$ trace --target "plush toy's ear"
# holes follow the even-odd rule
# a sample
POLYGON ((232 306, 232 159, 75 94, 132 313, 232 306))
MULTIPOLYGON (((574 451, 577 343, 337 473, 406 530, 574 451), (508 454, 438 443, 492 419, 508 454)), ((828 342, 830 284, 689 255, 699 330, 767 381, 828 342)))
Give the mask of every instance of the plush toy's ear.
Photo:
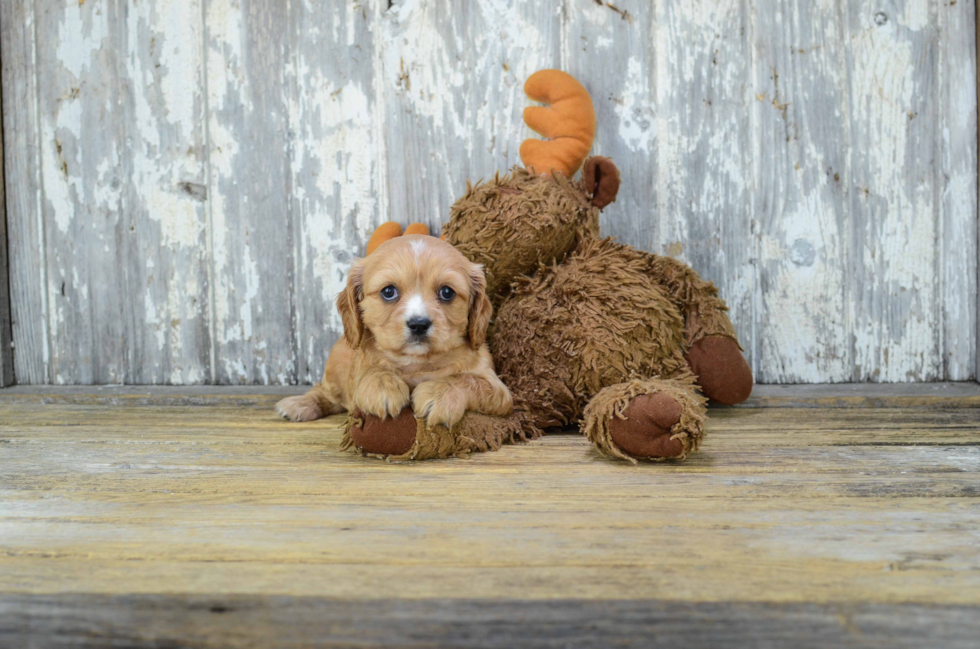
POLYGON ((486 288, 486 278, 481 265, 474 264, 471 269, 470 274, 471 290, 468 320, 468 332, 472 348, 477 349, 483 345, 486 339, 486 333, 492 314, 492 305, 487 295, 486 288))
POLYGON ((618 169, 610 159, 602 156, 593 156, 584 161, 581 185, 583 190, 593 197, 592 203, 600 209, 615 201, 620 184, 620 175, 618 169))
POLYGON ((337 308, 341 315, 344 328, 344 336, 350 348, 358 348, 363 337, 364 326, 359 306, 359 303, 363 297, 362 285, 363 269, 363 260, 356 260, 349 272, 346 288, 337 297, 337 308))

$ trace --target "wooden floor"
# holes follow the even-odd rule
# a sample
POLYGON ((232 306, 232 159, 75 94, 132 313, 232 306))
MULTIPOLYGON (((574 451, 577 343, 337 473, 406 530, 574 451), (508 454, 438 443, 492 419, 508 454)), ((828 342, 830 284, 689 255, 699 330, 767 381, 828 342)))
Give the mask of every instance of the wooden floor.
POLYGON ((977 647, 980 636, 980 388, 957 384, 908 388, 761 388, 745 407, 712 409, 703 451, 682 464, 631 465, 601 458, 578 434, 563 434, 467 459, 395 465, 338 451, 341 417, 299 425, 277 420, 271 406, 284 390, 12 389, 0 391, 0 646, 230 646, 593 647, 616 646, 808 646, 977 647))

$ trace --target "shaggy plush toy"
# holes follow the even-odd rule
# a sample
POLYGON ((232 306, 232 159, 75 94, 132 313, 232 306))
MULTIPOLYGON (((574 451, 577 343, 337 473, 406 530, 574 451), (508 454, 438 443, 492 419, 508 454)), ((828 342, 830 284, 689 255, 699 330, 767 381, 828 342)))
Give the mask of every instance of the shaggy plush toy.
POLYGON ((745 401, 752 389, 752 376, 716 288, 683 263, 599 237, 598 212, 615 199, 620 183, 618 170, 608 158, 586 157, 594 136, 595 118, 589 93, 573 77, 554 69, 532 74, 524 88, 529 97, 548 105, 525 109, 526 124, 548 140, 527 140, 520 149, 526 167, 469 188, 453 207, 442 235, 472 261, 483 264, 496 315, 490 339, 498 373, 514 394, 515 412, 509 419, 470 414, 452 430, 429 430, 407 410, 396 420, 379 420, 352 413, 344 446, 396 459, 442 457, 498 448, 502 442, 534 439, 547 428, 577 423, 602 454, 630 460, 682 459, 697 449, 704 434, 706 396, 727 405, 745 401), (583 172, 578 183, 572 180, 580 166, 583 172))

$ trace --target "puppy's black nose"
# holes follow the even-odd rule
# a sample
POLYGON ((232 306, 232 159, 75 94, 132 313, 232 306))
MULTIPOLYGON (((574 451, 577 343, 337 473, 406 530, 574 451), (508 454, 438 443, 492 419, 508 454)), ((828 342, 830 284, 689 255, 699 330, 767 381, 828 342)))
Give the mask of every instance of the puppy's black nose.
POLYGON ((430 319, 420 316, 414 316, 407 321, 407 326, 415 336, 421 336, 426 334, 432 323, 430 319))

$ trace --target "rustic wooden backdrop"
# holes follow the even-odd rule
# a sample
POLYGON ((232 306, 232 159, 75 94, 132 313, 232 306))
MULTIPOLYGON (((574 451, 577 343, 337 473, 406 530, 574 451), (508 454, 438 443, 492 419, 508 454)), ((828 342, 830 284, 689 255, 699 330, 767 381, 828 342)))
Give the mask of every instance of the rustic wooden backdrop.
POLYGON ((480 179, 518 163, 524 78, 539 68, 560 67, 579 77, 592 93, 600 120, 595 152, 614 157, 625 177, 619 199, 603 216, 603 230, 641 248, 681 257, 719 285, 760 382, 967 380, 975 376, 977 344, 977 161, 975 5, 971 0, 554 0, 535 2, 492 0, 2 0, 0 15, 11 300, 16 378, 21 383, 290 383, 316 381, 329 346, 342 330, 332 299, 375 225, 389 219, 439 226, 468 179, 480 179))

